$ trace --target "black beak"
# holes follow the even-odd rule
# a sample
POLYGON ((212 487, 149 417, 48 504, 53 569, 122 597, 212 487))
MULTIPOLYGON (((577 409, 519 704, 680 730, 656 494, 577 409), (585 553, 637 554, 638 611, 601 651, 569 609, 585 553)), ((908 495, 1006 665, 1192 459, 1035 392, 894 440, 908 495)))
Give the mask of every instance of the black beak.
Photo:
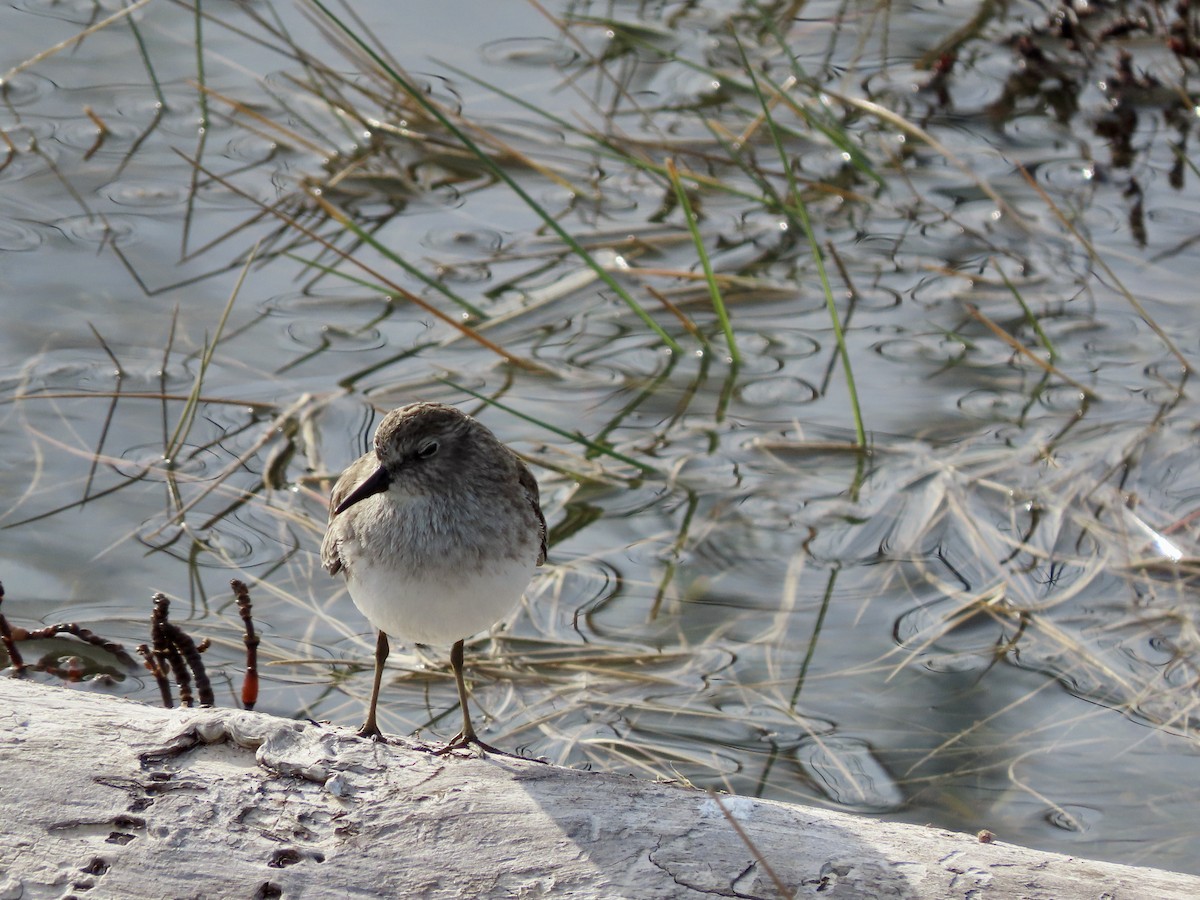
POLYGON ((391 479, 385 467, 381 466, 360 484, 335 508, 335 516, 361 501, 388 489, 391 479))

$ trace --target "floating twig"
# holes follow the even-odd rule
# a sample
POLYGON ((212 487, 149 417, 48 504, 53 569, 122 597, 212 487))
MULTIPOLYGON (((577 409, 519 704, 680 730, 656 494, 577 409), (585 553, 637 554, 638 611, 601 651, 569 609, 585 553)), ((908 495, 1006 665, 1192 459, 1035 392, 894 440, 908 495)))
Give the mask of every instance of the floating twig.
POLYGON ((64 633, 69 634, 88 644, 97 647, 114 656, 125 666, 132 669, 136 668, 136 662, 120 643, 105 638, 74 622, 54 624, 37 629, 27 629, 19 628, 13 629, 14 636, 21 640, 36 640, 52 638, 64 633))
MULTIPOLYGON (((74 622, 55 624, 36 629, 10 626, 4 616, 0 613, 0 639, 17 673, 22 673, 27 666, 16 646, 16 641, 54 638, 63 633, 67 633, 114 656, 123 664, 129 668, 136 668, 136 662, 125 650, 122 644, 109 640, 74 622)), ((3 586, 0 583, 0 604, 5 597, 3 586)))
POLYGON ((90 160, 95 153, 99 150, 111 132, 104 120, 89 106, 85 105, 82 110, 97 128, 97 136, 91 147, 86 151, 83 157, 85 161, 90 160))

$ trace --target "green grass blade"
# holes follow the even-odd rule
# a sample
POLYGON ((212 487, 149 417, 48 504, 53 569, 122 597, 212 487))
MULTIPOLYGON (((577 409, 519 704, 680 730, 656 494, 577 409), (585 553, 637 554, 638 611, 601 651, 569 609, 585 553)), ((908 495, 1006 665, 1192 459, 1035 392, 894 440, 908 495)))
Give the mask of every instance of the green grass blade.
POLYGON ((1027 322, 1034 331, 1042 345, 1048 353, 1050 363, 1054 364, 1057 360, 1058 356, 1051 341, 1041 326, 1039 319, 1035 316, 1016 287, 993 258, 992 265, 1024 313, 1027 322))
POLYGON ((195 420, 199 407, 199 400, 205 376, 228 320, 230 313, 243 285, 250 268, 256 258, 257 248, 256 244, 248 256, 222 312, 211 340, 207 341, 192 388, 176 426, 164 449, 164 458, 168 460, 175 459, 195 420))
POLYGON ((482 310, 438 280, 428 275, 383 244, 372 234, 343 212, 324 196, 322 205, 340 225, 351 231, 357 239, 371 247, 411 276, 440 293, 478 320, 485 320, 489 317, 482 310))
MULTIPOLYGON (((662 178, 664 186, 670 181, 665 166, 623 150, 610 138, 600 133, 585 130, 570 122, 518 96, 506 91, 448 63, 441 63, 445 68, 467 81, 493 93, 552 124, 566 133, 576 135, 596 145, 592 152, 603 158, 633 167, 662 178)), ((766 197, 742 190, 724 180, 689 172, 682 174, 687 180, 700 186, 742 199, 757 205, 768 202, 766 197)))
POLYGON ((838 312, 824 262, 824 257, 816 238, 807 209, 769 105, 743 47, 739 40, 738 45, 746 72, 750 78, 788 182, 789 194, 786 210, 799 224, 810 246, 824 295, 842 364, 855 425, 857 443, 862 447, 867 447, 865 430, 851 362, 838 312))
POLYGON ((681 207, 699 259, 702 266, 713 306, 725 335, 731 361, 735 367, 741 364, 741 359, 727 310, 699 229, 695 214, 679 176, 674 160, 669 158, 666 163, 666 168, 681 207))
POLYGON ((537 418, 521 412, 494 399, 479 393, 446 378, 439 377, 437 380, 450 387, 527 422, 531 423, 568 440, 578 443, 597 453, 605 455, 630 465, 647 475, 662 475, 660 471, 654 467, 619 452, 606 445, 591 440, 577 433, 573 433, 557 427, 537 418))
POLYGON ((436 104, 399 72, 372 47, 332 12, 319 0, 308 1, 394 83, 425 111, 452 134, 498 179, 504 182, 543 222, 579 258, 647 325, 672 352, 682 352, 682 348, 649 314, 615 278, 612 274, 595 260, 590 253, 511 176, 436 104))

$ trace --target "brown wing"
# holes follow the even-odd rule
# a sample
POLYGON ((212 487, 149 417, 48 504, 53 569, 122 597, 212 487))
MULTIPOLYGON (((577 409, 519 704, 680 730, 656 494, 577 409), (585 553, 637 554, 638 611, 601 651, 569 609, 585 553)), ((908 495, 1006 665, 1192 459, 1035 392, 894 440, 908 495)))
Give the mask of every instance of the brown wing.
POLYGON ((330 496, 328 525, 321 547, 321 564, 330 575, 335 575, 344 568, 339 552, 344 520, 336 516, 335 510, 341 503, 368 474, 376 466, 373 454, 366 454, 353 463, 344 471, 335 484, 330 496))
POLYGON ((540 507, 540 494, 537 481, 526 465, 518 460, 518 478, 534 511, 539 524, 540 532, 540 550, 536 565, 541 566, 546 561, 547 553, 547 529, 543 513, 540 507))
POLYGON ((328 526, 322 542, 320 555, 322 565, 330 575, 335 575, 342 570, 343 566, 339 551, 339 546, 341 537, 340 533, 341 529, 340 523, 331 521, 328 526))

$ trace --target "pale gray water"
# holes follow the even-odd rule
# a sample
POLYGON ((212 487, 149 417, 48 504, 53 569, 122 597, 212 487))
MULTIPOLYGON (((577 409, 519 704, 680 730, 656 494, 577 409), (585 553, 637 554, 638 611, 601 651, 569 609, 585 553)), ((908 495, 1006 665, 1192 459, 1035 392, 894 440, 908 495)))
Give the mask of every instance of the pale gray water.
MULTIPOLYGON (((1091 126, 1106 101, 1088 78, 1074 119, 995 107, 1015 56, 998 42, 959 64, 951 108, 935 107, 911 61, 974 11, 912 6, 881 22, 862 10, 839 29, 828 23, 837 6, 808 7, 792 35, 800 63, 829 89, 871 98, 925 124, 970 171, 862 116, 851 127, 889 182, 886 192, 846 171, 842 199, 808 197, 821 239, 835 247, 856 290, 846 332, 874 453, 855 497, 855 456, 797 442, 853 439, 847 394, 810 253, 779 216, 724 194, 703 197, 704 229, 716 269, 755 280, 728 294, 743 364, 736 372, 637 291, 683 349, 671 355, 547 235, 525 206, 469 163, 400 146, 393 162, 410 180, 348 179, 329 197, 377 223, 376 237, 501 321, 484 334, 549 372, 513 370, 421 311, 327 276, 312 287, 298 262, 274 256, 250 269, 203 381, 204 402, 167 479, 161 457, 183 409, 154 395, 187 396, 248 249, 278 226, 257 223, 200 252, 254 212, 248 201, 194 173, 176 149, 269 203, 321 169, 316 149, 227 122, 219 99, 201 145, 192 19, 183 8, 154 3, 139 14, 141 33, 168 105, 155 127, 156 95, 127 28, 112 27, 14 77, 0 121, 17 151, 0 172, 0 360, 0 569, 7 617, 23 628, 70 619, 131 647, 147 639, 150 592, 171 594, 176 620, 216 643, 207 655, 223 705, 237 702, 241 649, 229 578, 252 581, 266 679, 259 709, 358 725, 369 685, 372 639, 365 622, 317 562, 327 476, 360 454, 380 409, 420 397, 479 407, 438 375, 562 428, 605 440, 657 470, 648 477, 497 408, 480 416, 535 463, 554 540, 549 567, 502 639, 478 643, 469 657, 485 740, 554 758, 974 831, 1048 849, 1194 871, 1196 612, 1185 569, 1148 567, 1156 529, 1193 557, 1195 529, 1182 521, 1199 498, 1192 400, 1176 400, 1179 363, 1013 167, 1024 162, 1193 365, 1197 354, 1194 173, 1173 184, 1172 129, 1152 102, 1141 103, 1133 168, 1116 167, 1091 126), (1056 351, 1055 365, 1098 397, 1083 405, 1079 388, 1026 363, 967 311, 972 303, 1031 348, 1039 344, 998 270, 1017 286, 1056 351), (977 178, 984 177, 1022 216, 999 216, 977 178), (290 406, 294 457, 269 423, 290 406), (1138 243, 1132 184, 1137 182, 1146 236, 1138 243), (87 106, 110 128, 93 153, 97 132, 87 106), (265 471, 282 472, 283 486, 262 488, 265 471), (121 379, 92 326, 121 362, 121 379)), ((608 82, 574 64, 582 97, 551 64, 569 65, 578 53, 524 4, 406 4, 403 18, 381 3, 360 11, 395 56, 435 92, 577 187, 596 177, 583 141, 449 72, 454 64, 571 121, 600 119, 583 98, 612 103, 608 82)), ((570 205, 566 184, 511 167, 572 232, 644 269, 692 269, 696 259, 676 212, 657 222, 664 185, 606 160, 601 202, 570 205)), ((208 82, 325 149, 349 151, 354 137, 289 82, 298 66, 208 21, 204 26, 208 82), (283 114, 258 78, 292 107, 283 114)), ((620 130, 654 142, 712 139, 690 109, 715 87, 697 70, 654 61, 647 49, 609 64, 654 116, 619 115, 620 130)), ((384 728, 446 738, 458 722, 444 649, 396 649, 410 676, 383 692, 384 728)), ((641 38, 709 66, 735 62, 721 9, 573 5, 575 13, 643 21, 641 38)), ((90 4, 31 3, 0 11, 0 69, 70 36, 99 15, 90 4)), ((843 155, 814 132, 789 145, 806 177, 843 172, 843 155)), ((628 278, 666 290, 721 345, 705 292, 684 293, 674 279, 628 278)), ((374 251, 360 257, 456 316, 450 303, 374 251)), ((337 60, 289 4, 276 9, 311 53, 337 60)), ((152 681, 127 673, 109 690, 157 702, 152 681)), ((1042 15, 1030 6, 993 25, 998 36, 1042 15)), ((576 30, 590 50, 613 46, 600 26, 576 30)), ((726 165, 716 174, 748 191, 750 180, 726 165)), ((67 652, 41 641, 25 657, 67 652)), ((850 293, 829 260, 839 302, 850 293)), ((221 20, 252 29, 230 5, 221 20)), ((1147 66, 1171 64, 1140 45, 1147 66)), ((776 172, 766 141, 757 164, 776 172)))

